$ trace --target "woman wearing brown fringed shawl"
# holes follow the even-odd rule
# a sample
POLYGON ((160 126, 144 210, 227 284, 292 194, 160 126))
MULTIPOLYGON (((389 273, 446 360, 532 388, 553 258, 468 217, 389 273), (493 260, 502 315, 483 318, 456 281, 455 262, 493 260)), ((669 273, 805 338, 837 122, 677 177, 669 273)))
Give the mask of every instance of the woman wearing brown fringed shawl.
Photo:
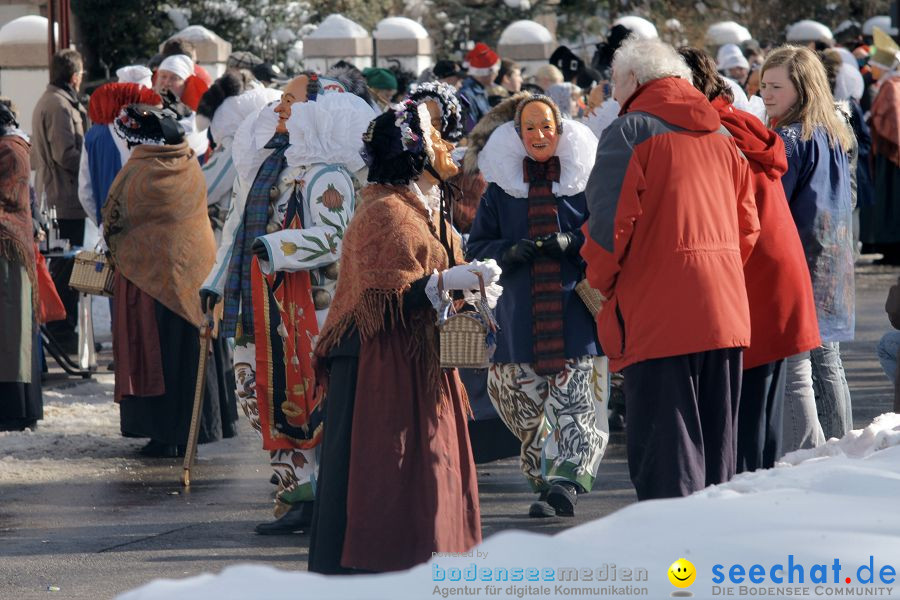
POLYGON ((13 114, 6 105, 0 103, 0 430, 20 430, 33 426, 43 417, 40 377, 39 340, 35 318, 36 296, 34 239, 29 190, 30 163, 29 158, 30 145, 24 133, 19 130, 13 114))
MULTIPOLYGON (((184 139, 184 132, 171 112, 144 105, 127 105, 115 122, 115 129, 134 150, 112 184, 103 212, 105 235, 116 270, 114 301, 113 346, 116 381, 115 398, 120 403, 121 429, 124 436, 151 438, 141 453, 148 456, 173 457, 183 453, 190 423, 200 348, 199 329, 205 320, 196 298, 203 280, 214 262, 215 244, 207 214, 205 181, 195 155, 184 139)), ((200 443, 233 436, 237 405, 227 392, 232 388, 224 380, 222 349, 216 340, 207 368, 206 392, 200 430, 200 443)))
POLYGON ((478 286, 474 272, 482 273, 495 302, 499 270, 494 263, 462 264, 459 241, 441 235, 440 215, 433 214, 425 197, 434 185, 457 171, 449 156, 451 147, 431 126, 426 105, 409 101, 396 113, 392 110, 374 119, 364 138, 370 185, 362 191, 363 200, 345 234, 339 279, 332 307, 316 346, 321 374, 326 376, 325 419, 308 569, 323 573, 402 570, 428 560, 433 552, 464 552, 481 541, 480 515, 475 468, 467 433, 468 400, 455 370, 440 369, 436 305, 441 302, 435 290, 437 273, 442 273, 446 289, 459 290, 478 286))

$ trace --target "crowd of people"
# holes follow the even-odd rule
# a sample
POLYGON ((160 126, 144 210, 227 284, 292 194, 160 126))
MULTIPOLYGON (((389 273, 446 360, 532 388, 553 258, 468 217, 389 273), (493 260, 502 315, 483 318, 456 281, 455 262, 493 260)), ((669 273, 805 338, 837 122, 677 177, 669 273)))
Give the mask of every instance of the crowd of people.
MULTIPOLYGON (((515 454, 535 497, 527 511, 532 518, 573 517, 580 497, 592 490, 613 426, 624 423, 629 472, 639 500, 683 496, 850 432, 854 416, 839 346, 855 336, 854 264, 862 243, 880 251, 889 265, 900 257, 895 206, 900 194, 900 47, 881 30, 872 41, 844 30, 836 45, 725 45, 714 59, 707 49, 671 46, 616 25, 588 62, 564 46, 532 74, 478 42, 460 63, 446 58, 419 75, 346 63, 281 79, 250 52, 234 52, 223 75, 213 81, 183 40, 171 40, 149 65, 126 65, 81 103, 82 57, 69 48, 52 56, 50 84, 35 108, 30 138, 19 128, 13 105, 0 102, 0 423, 3 430, 33 428, 41 418, 40 252, 42 206, 55 209, 57 236, 83 246, 86 219, 97 226, 116 277, 111 304, 115 390, 123 435, 147 439, 142 455, 167 458, 184 456, 200 360, 207 352, 200 443, 236 435, 239 408, 268 452, 276 494, 274 519, 255 528, 263 536, 311 530, 309 569, 326 574, 406 569, 439 552, 464 552, 482 540, 476 462, 515 454), (472 307, 490 357, 489 369, 442 367, 441 336, 446 315, 472 307), (514 443, 487 448, 473 435, 480 420, 495 419, 514 443), (618 373, 624 403, 611 402, 611 373, 618 373)), ((887 374, 896 381, 900 332, 890 332, 878 349, 887 374)), ((893 323, 900 325, 900 281, 887 305, 893 323)))

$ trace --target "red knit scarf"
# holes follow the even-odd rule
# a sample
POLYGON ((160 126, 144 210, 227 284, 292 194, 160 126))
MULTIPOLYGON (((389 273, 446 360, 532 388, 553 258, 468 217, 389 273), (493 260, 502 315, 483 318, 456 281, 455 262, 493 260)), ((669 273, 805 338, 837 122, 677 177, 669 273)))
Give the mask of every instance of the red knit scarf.
MULTIPOLYGON (((532 264, 532 290, 533 320, 532 327, 534 362, 532 366, 538 375, 554 375, 564 370, 566 360, 563 333, 563 299, 560 259, 539 255, 532 264)), ((541 164, 529 158, 524 159, 524 180, 530 183, 528 211, 529 238, 534 239, 559 232, 556 197, 552 193, 552 183, 560 178, 560 159, 555 156, 541 164)))

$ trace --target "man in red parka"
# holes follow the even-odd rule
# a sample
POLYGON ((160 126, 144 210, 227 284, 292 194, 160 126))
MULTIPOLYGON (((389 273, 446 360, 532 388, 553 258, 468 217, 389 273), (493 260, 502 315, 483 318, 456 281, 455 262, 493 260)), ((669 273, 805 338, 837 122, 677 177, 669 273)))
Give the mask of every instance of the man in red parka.
POLYGON ((586 192, 590 218, 585 228, 586 240, 583 250, 589 283, 608 299, 598 318, 598 334, 612 369, 625 371, 627 453, 631 478, 640 500, 684 496, 712 484, 725 482, 735 473, 737 416, 742 370, 742 349, 750 344, 750 318, 743 267, 760 232, 748 165, 706 98, 690 84, 691 71, 673 48, 658 40, 629 40, 620 47, 613 61, 614 96, 622 107, 619 118, 604 132, 586 192))

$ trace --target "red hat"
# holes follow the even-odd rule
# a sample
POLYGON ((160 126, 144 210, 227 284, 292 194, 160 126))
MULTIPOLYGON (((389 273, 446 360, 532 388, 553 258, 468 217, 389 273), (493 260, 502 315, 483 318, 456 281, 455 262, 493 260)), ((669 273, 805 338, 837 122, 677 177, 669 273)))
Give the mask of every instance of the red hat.
POLYGON ((485 43, 479 42, 474 47, 465 57, 465 62, 468 69, 468 74, 475 76, 484 76, 489 75, 495 70, 499 69, 500 61, 500 57, 485 43))
POLYGON ((150 89, 136 83, 111 82, 101 85, 91 94, 89 104, 89 116, 92 124, 111 124, 119 114, 124 106, 131 104, 138 104, 161 105, 162 101, 159 95, 150 89))

